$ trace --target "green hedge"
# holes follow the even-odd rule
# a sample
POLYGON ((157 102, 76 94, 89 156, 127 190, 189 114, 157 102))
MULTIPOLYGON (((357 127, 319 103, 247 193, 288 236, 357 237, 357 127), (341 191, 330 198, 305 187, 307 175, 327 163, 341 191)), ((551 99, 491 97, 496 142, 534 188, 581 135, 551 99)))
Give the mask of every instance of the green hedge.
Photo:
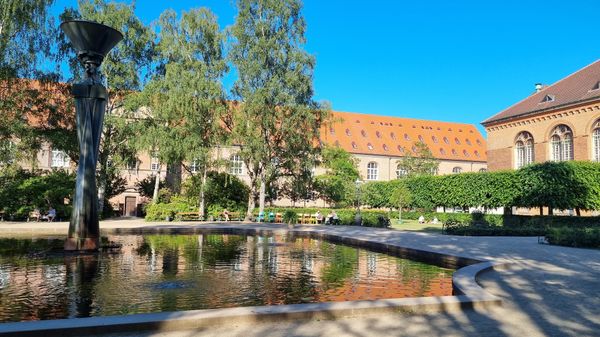
POLYGON ((147 205, 145 209, 146 212, 145 221, 164 221, 168 218, 170 219, 174 219, 176 213, 180 212, 184 212, 197 211, 197 208, 193 207, 186 203, 179 201, 164 204, 163 203, 151 204, 147 205))
POLYGON ((600 163, 573 161, 565 162, 547 162, 530 165, 518 170, 510 171, 467 173, 438 176, 418 176, 386 182, 369 182, 362 187, 363 195, 362 200, 364 204, 373 207, 396 208, 390 199, 392 193, 401 184, 410 191, 412 207, 427 210, 431 210, 437 206, 450 208, 459 207, 479 207, 488 208, 511 207, 547 207, 564 210, 568 209, 591 210, 600 209, 600 163))
POLYGON ((600 227, 584 228, 559 227, 547 229, 546 237, 547 241, 551 244, 574 247, 600 248, 600 227))

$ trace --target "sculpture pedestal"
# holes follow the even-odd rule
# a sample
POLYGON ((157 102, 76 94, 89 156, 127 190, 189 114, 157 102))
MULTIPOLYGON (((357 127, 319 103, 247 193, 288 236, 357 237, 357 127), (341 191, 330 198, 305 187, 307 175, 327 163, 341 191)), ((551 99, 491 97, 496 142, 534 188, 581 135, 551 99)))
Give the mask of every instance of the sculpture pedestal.
POLYGON ((99 237, 98 204, 96 184, 96 167, 107 97, 106 89, 100 84, 92 82, 84 82, 73 86, 73 94, 75 98, 76 110, 77 133, 80 151, 72 213, 67 240, 64 247, 65 250, 97 250, 99 246, 99 237))
POLYGON ((100 238, 68 238, 65 242, 64 249, 68 251, 94 251, 100 249, 100 238))

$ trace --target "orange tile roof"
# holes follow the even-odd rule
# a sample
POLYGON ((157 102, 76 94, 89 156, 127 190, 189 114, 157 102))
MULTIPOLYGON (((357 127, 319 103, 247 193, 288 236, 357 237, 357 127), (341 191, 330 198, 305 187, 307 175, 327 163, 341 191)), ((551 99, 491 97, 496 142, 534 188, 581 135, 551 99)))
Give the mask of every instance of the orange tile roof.
POLYGON ((331 122, 326 123, 321 130, 321 141, 331 146, 339 146, 350 153, 359 154, 368 154, 399 157, 404 156, 405 151, 411 151, 415 142, 422 141, 427 145, 437 159, 482 162, 486 162, 486 142, 484 138, 474 125, 466 124, 425 120, 333 111, 331 122))
POLYGON ((562 79, 550 86, 545 87, 540 91, 529 96, 523 100, 513 105, 482 122, 484 126, 532 114, 585 102, 600 100, 600 59, 593 63, 562 79))

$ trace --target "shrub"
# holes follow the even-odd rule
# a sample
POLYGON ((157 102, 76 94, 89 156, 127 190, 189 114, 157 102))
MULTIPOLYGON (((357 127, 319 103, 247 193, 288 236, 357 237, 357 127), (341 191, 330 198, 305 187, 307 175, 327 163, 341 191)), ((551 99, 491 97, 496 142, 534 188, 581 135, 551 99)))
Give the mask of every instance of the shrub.
POLYGON ((284 223, 293 224, 297 223, 298 221, 298 216, 296 212, 288 209, 283 214, 282 219, 284 223))
POLYGON ((574 247, 600 248, 600 227, 584 228, 558 227, 556 228, 549 228, 546 234, 546 239, 550 244, 574 247))
POLYGON ((175 214, 179 212, 189 212, 195 210, 195 206, 190 205, 180 200, 169 203, 164 203, 150 204, 146 206, 146 214, 145 221, 164 221, 168 218, 173 219, 175 218, 175 214))

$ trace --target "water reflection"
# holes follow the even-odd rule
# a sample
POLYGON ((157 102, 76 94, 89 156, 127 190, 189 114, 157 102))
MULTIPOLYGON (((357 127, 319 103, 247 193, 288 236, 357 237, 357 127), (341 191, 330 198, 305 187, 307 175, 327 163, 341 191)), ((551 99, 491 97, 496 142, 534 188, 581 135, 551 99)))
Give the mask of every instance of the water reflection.
POLYGON ((258 305, 442 295, 451 295, 451 270, 314 239, 280 236, 188 235, 113 236, 107 239, 122 244, 122 249, 117 253, 103 253, 80 256, 64 256, 51 240, 19 240, 0 243, 0 321, 14 321, 77 317, 258 305))

